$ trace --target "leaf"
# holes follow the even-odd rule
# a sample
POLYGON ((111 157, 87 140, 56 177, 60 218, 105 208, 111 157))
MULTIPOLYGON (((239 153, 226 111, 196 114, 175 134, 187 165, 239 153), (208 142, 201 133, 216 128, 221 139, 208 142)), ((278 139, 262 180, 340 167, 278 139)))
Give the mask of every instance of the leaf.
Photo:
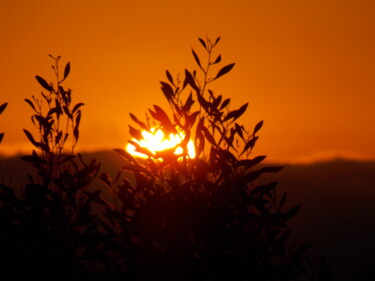
POLYGON ((4 133, 0 133, 0 143, 1 143, 4 136, 4 133))
POLYGON ((35 140, 31 133, 25 129, 23 129, 24 132, 31 143, 35 146, 39 148, 41 148, 41 143, 35 141, 35 140))
POLYGON ((40 127, 46 127, 46 126, 48 123, 48 119, 42 116, 38 115, 34 115, 35 118, 38 122, 40 127))
POLYGON ((212 79, 212 81, 215 80, 229 72, 233 67, 236 64, 234 63, 227 65, 220 70, 214 79, 212 79))
POLYGON ((71 113, 69 111, 68 107, 64 105, 63 108, 64 111, 71 120, 73 117, 71 113))
POLYGON ((78 126, 77 124, 74 128, 74 132, 73 132, 75 140, 77 143, 79 136, 79 131, 78 126))
POLYGON ((4 111, 8 104, 9 103, 5 103, 1 105, 0 108, 0 114, 4 111))
POLYGON ((35 76, 36 80, 38 81, 41 86, 50 92, 54 91, 53 90, 53 86, 52 88, 43 78, 39 76, 35 76))
POLYGON ((55 138, 55 142, 56 144, 60 142, 62 135, 62 131, 59 131, 55 138))
POLYGON ((254 190, 250 193, 255 194, 259 193, 260 195, 270 194, 270 192, 276 188, 277 182, 271 182, 271 183, 264 185, 260 185, 254 188, 254 190))
POLYGON ((56 113, 58 116, 58 112, 57 108, 53 107, 55 108, 52 108, 48 111, 47 116, 48 117, 50 118, 52 114, 56 113))
POLYGON ((213 64, 217 64, 217 63, 221 62, 221 55, 217 55, 219 56, 217 57, 213 64))
POLYGON ((64 72, 64 79, 62 80, 65 80, 69 74, 70 72, 70 62, 68 62, 65 67, 64 72))
POLYGON ((199 58, 195 52, 193 48, 192 50, 192 53, 196 62, 197 62, 198 66, 202 69, 202 68, 199 58))
POLYGON ((220 157, 222 159, 225 161, 227 161, 231 163, 235 163, 237 160, 236 158, 231 152, 220 148, 220 149, 217 150, 217 153, 220 157))
POLYGON ((184 87, 188 84, 196 91, 197 91, 198 93, 199 89, 196 85, 195 80, 191 73, 186 69, 185 70, 185 74, 184 87))
POLYGON ((126 159, 130 162, 137 163, 137 162, 133 156, 129 153, 123 149, 114 149, 115 152, 119 153, 122 157, 126 159))
POLYGON ((176 129, 175 128, 171 122, 168 116, 163 109, 156 105, 154 105, 155 112, 154 112, 151 110, 149 110, 153 118, 160 122, 164 128, 165 130, 166 128, 167 132, 176 133, 176 129))
POLYGON ((82 105, 83 107, 84 103, 79 103, 75 105, 72 112, 74 114, 76 110, 78 110, 82 105))
POLYGON ((241 138, 242 139, 244 140, 243 131, 244 130, 243 126, 241 126, 236 123, 235 124, 235 130, 237 133, 241 138))
POLYGON ((168 70, 166 70, 166 75, 169 81, 173 86, 174 84, 173 77, 172 76, 168 70))
POLYGON ((130 113, 129 114, 132 120, 138 124, 141 128, 147 131, 149 130, 149 129, 144 122, 140 121, 134 114, 130 113))
POLYGON ((228 98, 224 100, 220 107, 220 110, 224 109, 229 103, 230 102, 230 98, 228 98))
POLYGON ((202 38, 198 38, 198 39, 205 49, 207 50, 207 47, 205 42, 202 38))
POLYGON ((136 151, 140 153, 144 154, 148 156, 153 156, 153 154, 150 150, 145 147, 140 146, 140 144, 138 144, 138 143, 131 140, 129 140, 128 143, 132 144, 135 148, 136 151))
POLYGON ((108 186, 106 187, 112 188, 112 182, 111 178, 108 173, 104 172, 103 172, 100 177, 100 179, 108 186))
POLYGON ((190 111, 191 107, 194 103, 194 101, 192 97, 192 93, 191 92, 188 98, 182 108, 183 111, 187 113, 190 111))
POLYGON ((226 117, 225 117, 223 121, 226 121, 233 118, 233 122, 234 121, 240 117, 246 110, 248 105, 248 103, 245 104, 238 109, 236 110, 234 110, 228 113, 226 117))
POLYGON ((209 112, 210 110, 211 103, 207 101, 206 100, 203 96, 204 95, 198 94, 197 96, 199 104, 205 109, 205 111, 209 112))
POLYGON ((143 137, 141 131, 136 129, 133 127, 129 125, 128 124, 129 128, 129 131, 130 135, 139 141, 139 140, 143 139, 143 137))
POLYGON ((79 110, 76 117, 76 126, 78 127, 80 123, 81 117, 81 111, 79 110))
POLYGON ((62 159, 62 163, 64 163, 72 160, 77 156, 73 155, 68 155, 64 156, 64 158, 62 159))
POLYGON ((263 124, 263 120, 258 123, 257 124, 254 129, 253 134, 254 135, 262 128, 263 124))
POLYGON ((214 99, 213 103, 213 107, 216 108, 218 107, 221 102, 222 98, 222 95, 220 95, 215 99, 214 99))
POLYGON ((248 150, 249 148, 250 150, 251 151, 259 137, 254 137, 248 141, 245 146, 242 153, 240 154, 242 154, 248 150))
POLYGON ((215 140, 211 133, 208 130, 205 126, 202 126, 202 130, 204 135, 209 142, 213 145, 215 146, 217 145, 215 140))
POLYGON ((196 120, 196 119, 200 112, 199 111, 195 111, 197 112, 193 112, 189 117, 188 115, 188 119, 187 123, 189 124, 188 128, 191 128, 194 124, 196 120))
POLYGON ((253 159, 247 159, 239 161, 236 165, 237 166, 245 166, 246 170, 247 169, 251 168, 263 161, 266 157, 267 156, 258 156, 253 159))
POLYGON ((216 40, 214 44, 215 45, 217 45, 221 38, 220 39, 220 35, 216 40))
POLYGON ((74 133, 74 137, 77 143, 79 136, 79 126, 81 118, 81 111, 79 110, 76 117, 76 126, 75 124, 73 135, 74 133))
POLYGON ((172 88, 168 83, 164 82, 160 81, 162 82, 160 82, 162 86, 161 89, 163 92, 168 101, 172 100, 172 99, 174 96, 174 92, 172 88))

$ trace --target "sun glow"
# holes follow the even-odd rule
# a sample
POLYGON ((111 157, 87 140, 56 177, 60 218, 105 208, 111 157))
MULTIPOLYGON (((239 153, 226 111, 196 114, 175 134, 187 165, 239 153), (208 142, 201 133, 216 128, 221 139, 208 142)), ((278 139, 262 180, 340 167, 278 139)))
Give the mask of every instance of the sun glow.
MULTIPOLYGON (((167 136, 165 134, 160 128, 158 129, 152 128, 149 132, 145 131, 141 132, 143 139, 140 140, 132 139, 133 142, 138 143, 142 147, 146 148, 150 151, 155 155, 159 152, 169 149, 176 148, 174 152, 175 155, 183 155, 183 150, 181 146, 178 146, 183 140, 185 136, 183 133, 173 134, 172 133, 167 136)), ((128 143, 126 147, 126 151, 135 156, 143 158, 148 158, 148 156, 138 151, 136 151, 136 147, 132 144, 128 143)), ((195 150, 193 141, 189 139, 187 146, 187 153, 188 157, 193 158, 195 157, 195 150)))

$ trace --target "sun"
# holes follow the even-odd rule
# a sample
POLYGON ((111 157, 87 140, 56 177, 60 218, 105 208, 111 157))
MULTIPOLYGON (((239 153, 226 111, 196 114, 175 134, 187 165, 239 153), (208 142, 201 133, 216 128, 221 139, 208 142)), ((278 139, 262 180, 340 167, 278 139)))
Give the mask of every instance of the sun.
MULTIPOLYGON (((182 132, 175 134, 170 133, 167 137, 161 128, 151 128, 150 132, 146 131, 142 131, 142 135, 143 139, 138 140, 133 137, 132 141, 138 144, 142 147, 146 148, 150 151, 155 155, 159 152, 169 149, 176 148, 174 154, 178 156, 183 154, 183 150, 181 146, 177 146, 184 140, 185 136, 182 132)), ((132 144, 128 143, 126 147, 126 151, 135 156, 142 158, 148 158, 148 155, 142 153, 138 151, 136 151, 136 147, 132 144)), ((195 158, 195 150, 193 141, 189 139, 187 146, 187 155, 191 158, 195 158)))

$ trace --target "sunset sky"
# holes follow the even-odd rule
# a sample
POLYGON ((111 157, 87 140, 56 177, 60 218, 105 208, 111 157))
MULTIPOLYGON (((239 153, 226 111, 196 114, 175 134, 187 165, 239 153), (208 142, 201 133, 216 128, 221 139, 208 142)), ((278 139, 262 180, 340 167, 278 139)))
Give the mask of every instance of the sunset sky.
POLYGON ((1 96, 0 103, 9 102, 8 107, 0 117, 0 132, 6 132, 0 148, 0 154, 8 154, 27 149, 27 140, 22 129, 32 129, 31 109, 23 100, 40 93, 41 89, 33 76, 39 75, 49 80, 53 78, 49 54, 62 56, 62 63, 71 62, 71 73, 64 86, 73 89, 73 101, 84 102, 79 148, 85 150, 123 147, 128 139, 129 112, 143 118, 145 110, 155 104, 166 106, 158 81, 165 80, 165 69, 174 74, 195 67, 191 51, 192 46, 199 54, 203 54, 197 37, 223 38, 216 50, 223 56, 223 65, 236 62, 235 69, 212 86, 216 93, 233 99, 233 109, 249 101, 248 112, 242 122, 250 128, 263 119, 265 124, 259 134, 260 139, 254 150, 255 155, 266 154, 271 161, 301 162, 340 156, 350 158, 375 159, 375 0, 314 0, 266 1, 238 0, 216 1, 194 0, 187 1, 147 0, 143 1, 117 0, 43 0, 0 0, 0 87, 1 96))

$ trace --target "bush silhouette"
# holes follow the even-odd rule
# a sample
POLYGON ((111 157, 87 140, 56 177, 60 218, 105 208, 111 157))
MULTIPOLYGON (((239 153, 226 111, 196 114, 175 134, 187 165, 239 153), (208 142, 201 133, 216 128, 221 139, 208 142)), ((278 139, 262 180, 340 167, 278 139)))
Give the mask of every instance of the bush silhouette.
POLYGON ((290 231, 286 222, 298 212, 299 205, 284 211, 285 193, 279 201, 275 190, 276 182, 258 186, 256 181, 262 174, 278 172, 282 167, 257 167, 266 156, 249 157, 258 138, 257 134, 264 122, 259 122, 252 131, 237 122, 247 109, 247 103, 237 109, 230 109, 230 98, 225 99, 208 88, 211 83, 231 70, 235 64, 228 64, 212 75, 212 69, 221 62, 221 54, 213 58, 215 48, 220 38, 214 41, 199 39, 207 58, 206 63, 192 50, 199 71, 185 70, 185 77, 180 81, 166 71, 168 82, 161 82, 161 90, 171 106, 171 117, 157 104, 147 111, 151 116, 144 122, 130 114, 139 129, 129 126, 136 151, 147 155, 147 159, 137 159, 124 149, 115 149, 126 160, 123 169, 128 175, 118 184, 112 182, 106 174, 102 177, 117 198, 118 205, 106 208, 105 217, 110 224, 109 229, 116 228, 119 239, 112 250, 119 256, 123 256, 123 265, 127 268, 130 280, 290 280, 305 272, 300 260, 309 245, 293 248, 287 243, 290 231), (153 152, 139 145, 143 131, 152 132, 152 128, 161 129, 166 133, 179 133, 184 137, 180 145, 183 154, 175 155, 176 147, 162 151, 153 152), (190 137, 194 137, 196 158, 189 158, 187 145, 190 137))
POLYGON ((1 244, 1 270, 17 280, 151 280, 290 280, 309 275, 302 262, 309 245, 296 246, 289 242, 290 229, 286 223, 299 211, 299 205, 284 211, 285 193, 280 198, 276 192, 276 181, 260 186, 257 179, 265 173, 276 173, 282 168, 261 165, 266 156, 252 157, 252 150, 257 140, 262 121, 250 130, 239 122, 241 116, 246 112, 247 104, 231 110, 231 99, 216 94, 210 87, 211 83, 228 73, 235 65, 229 64, 216 70, 221 62, 221 55, 213 55, 220 38, 213 41, 198 38, 206 55, 205 62, 192 50, 197 67, 194 71, 185 70, 183 80, 166 72, 167 82, 161 82, 161 89, 170 106, 170 114, 156 104, 147 112, 147 120, 143 121, 130 114, 137 128, 129 126, 131 141, 137 151, 146 155, 145 159, 139 159, 123 149, 115 149, 124 159, 124 166, 113 180, 105 171, 100 177, 104 185, 95 188, 93 181, 99 173, 100 163, 94 159, 88 163, 73 150, 78 142, 82 103, 72 105, 72 91, 62 86, 70 72, 70 63, 66 64, 62 76, 59 69, 60 57, 52 57, 56 83, 50 83, 40 76, 35 78, 43 89, 41 96, 25 100, 34 112, 31 119, 39 133, 33 134, 24 128, 25 135, 35 147, 31 154, 21 158, 36 168, 38 177, 29 177, 29 181, 16 196, 15 189, 2 184, 0 188, 1 244), (154 127, 167 133, 180 134, 183 140, 179 145, 163 151, 153 152, 139 145, 143 131, 152 132, 154 127), (189 139, 193 139, 196 156, 191 158, 188 153, 189 139), (102 198, 102 190, 112 196, 108 202, 102 198), (177 146, 183 151, 175 154, 177 146))

